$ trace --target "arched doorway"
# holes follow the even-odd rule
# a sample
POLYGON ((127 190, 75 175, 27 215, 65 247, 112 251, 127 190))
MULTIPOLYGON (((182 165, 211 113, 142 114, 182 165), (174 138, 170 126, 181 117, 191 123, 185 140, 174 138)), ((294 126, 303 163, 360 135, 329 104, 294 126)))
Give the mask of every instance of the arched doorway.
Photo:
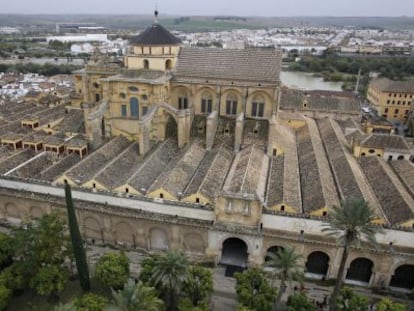
POLYGON ((220 263, 226 266, 226 270, 225 275, 228 276, 232 276, 236 272, 243 271, 247 266, 248 252, 248 248, 246 244, 243 240, 236 238, 227 238, 223 243, 221 258, 220 263))
POLYGON ((347 272, 346 279, 349 280, 364 283, 369 283, 371 278, 372 273, 373 263, 371 260, 364 258, 357 258, 351 262, 350 266, 347 272))
POLYGON ((168 118, 166 125, 166 130, 165 137, 172 138, 177 138, 178 130, 177 123, 172 115, 168 114, 167 115, 166 117, 168 118))
POLYGON ((395 270, 394 274, 391 279, 390 286, 393 287, 401 288, 410 290, 414 289, 414 265, 402 265, 395 270))
POLYGON ((265 262, 266 262, 270 260, 269 254, 276 254, 278 252, 283 250, 285 248, 281 246, 273 246, 271 247, 267 250, 267 252, 265 258, 265 262))
POLYGON ((171 60, 167 59, 169 60, 166 60, 165 65, 165 69, 167 70, 171 70, 172 68, 172 64, 171 60))
POLYGON ((310 276, 322 278, 326 276, 328 271, 329 265, 329 256, 323 252, 319 251, 315 251, 310 254, 307 258, 306 267, 306 273, 312 275, 310 276))

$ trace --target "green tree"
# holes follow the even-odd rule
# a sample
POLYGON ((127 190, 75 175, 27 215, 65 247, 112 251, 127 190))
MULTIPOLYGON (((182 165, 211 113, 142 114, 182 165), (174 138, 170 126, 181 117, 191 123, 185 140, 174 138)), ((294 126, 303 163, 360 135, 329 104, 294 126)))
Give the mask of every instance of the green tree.
POLYGON ((77 311, 76 307, 74 306, 72 302, 65 304, 63 304, 61 303, 53 308, 52 310, 55 311, 77 311))
POLYGON ((164 304, 162 300, 158 298, 158 294, 154 288, 145 285, 144 283, 140 282, 137 284, 130 280, 129 282, 125 284, 122 290, 116 291, 112 290, 114 304, 119 311, 132 311, 139 310, 154 311, 158 311, 163 310, 164 304))
MULTIPOLYGON (((40 283, 46 284, 48 280, 46 276, 53 272, 58 275, 55 270, 64 271, 65 261, 69 251, 66 233, 66 226, 57 213, 52 213, 44 216, 35 222, 21 225, 21 226, 13 230, 11 234, 14 256, 20 260, 15 262, 1 273, 0 277, 5 283, 8 288, 14 291, 22 290, 30 284, 34 287, 38 287, 40 283)), ((58 280, 53 280, 58 284, 58 280)), ((54 294, 52 289, 51 295, 54 294)), ((40 291, 44 291, 43 287, 40 291)))
POLYGON ((188 265, 189 265, 187 257, 182 252, 173 250, 172 251, 168 251, 163 255, 156 258, 152 272, 151 282, 158 290, 162 295, 167 310, 177 310, 178 306, 178 299, 187 276, 188 265))
POLYGON ((329 213, 330 216, 328 222, 324 224, 323 232, 327 232, 328 236, 332 236, 336 238, 339 244, 343 249, 342 256, 338 272, 337 279, 330 301, 330 310, 335 311, 337 298, 344 279, 345 266, 351 246, 360 247, 362 242, 366 242, 372 245, 376 246, 376 234, 384 232, 381 227, 373 223, 375 216, 374 212, 364 200, 356 199, 349 199, 342 202, 340 207, 334 206, 329 213))
POLYGON ((187 277, 183 284, 182 295, 185 297, 183 298, 188 300, 193 308, 200 306, 208 306, 209 301, 211 294, 213 291, 213 281, 212 274, 211 270, 200 266, 189 266, 187 277))
POLYGON ((5 286, 0 283, 0 311, 1 311, 5 310, 9 302, 11 295, 11 290, 10 290, 5 286))
POLYGON ((311 302, 305 294, 301 293, 296 293, 294 294, 289 296, 286 304, 287 306, 287 310, 290 311, 312 311, 316 310, 316 309, 315 305, 311 302))
POLYGON ((365 311, 368 309, 369 305, 369 300, 367 297, 360 295, 356 294, 351 288, 347 287, 343 287, 340 292, 337 299, 337 304, 336 302, 337 309, 345 311, 365 311))
POLYGON ((76 308, 77 311, 102 311, 108 303, 107 299, 101 296, 94 294, 90 293, 86 293, 88 294, 84 294, 82 297, 74 299, 73 303, 76 308))
POLYGON ((129 275, 129 260, 125 253, 121 252, 122 253, 108 253, 102 256, 98 262, 96 266, 95 276, 101 283, 109 287, 116 289, 120 289, 127 282, 129 275))
POLYGON ((86 253, 84 247, 77 220, 75 210, 71 193, 71 189, 68 183, 66 183, 65 188, 65 193, 69 227, 72 244, 72 248, 75 259, 76 264, 79 277, 80 284, 83 291, 86 292, 90 290, 89 270, 86 257, 86 253))
POLYGON ((0 284, 4 284, 7 288, 15 292, 23 291, 26 287, 28 285, 28 281, 27 276, 30 275, 30 266, 25 263, 21 261, 17 261, 10 266, 3 270, 0 275, 0 284))
POLYGON ((407 307, 403 304, 394 302, 391 300, 387 298, 383 298, 376 306, 376 310, 379 311, 406 311, 407 309, 407 307))
POLYGON ((67 279, 67 275, 66 270, 59 266, 51 265, 52 266, 47 266, 40 268, 36 275, 31 279, 30 284, 36 291, 40 295, 49 295, 50 299, 56 298, 58 294, 64 289, 67 279))
POLYGON ((264 274, 261 270, 255 268, 253 269, 249 269, 241 273, 235 273, 236 283, 236 289, 237 299, 238 303, 252 310, 263 311, 271 311, 273 308, 274 301, 277 295, 277 290, 270 285, 264 274))
POLYGON ((10 236, 2 233, 0 233, 0 270, 10 265, 12 262, 13 251, 12 240, 10 236))
POLYGON ((274 277, 280 279, 280 285, 277 297, 275 303, 275 309, 279 308, 281 301, 283 295, 286 290, 288 282, 296 281, 303 282, 304 276, 303 272, 304 268, 300 261, 304 258, 300 255, 295 253, 295 249, 292 247, 287 247, 285 248, 281 248, 275 253, 271 253, 268 255, 270 259, 266 262, 266 266, 270 267, 276 270, 274 272, 274 277))
POLYGON ((156 263, 156 258, 159 257, 155 255, 151 255, 147 257, 141 262, 141 272, 140 270, 139 278, 144 284, 151 285, 152 272, 154 267, 156 263))

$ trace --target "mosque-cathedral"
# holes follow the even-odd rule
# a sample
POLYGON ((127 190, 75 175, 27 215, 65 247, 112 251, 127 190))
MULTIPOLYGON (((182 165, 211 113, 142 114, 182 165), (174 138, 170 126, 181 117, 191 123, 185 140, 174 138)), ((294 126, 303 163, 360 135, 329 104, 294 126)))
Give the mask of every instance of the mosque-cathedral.
POLYGON ((263 265, 267 253, 291 244, 304 256, 307 276, 317 278, 336 278, 341 252, 335 241, 320 231, 331 207, 350 197, 365 199, 376 212, 376 223, 385 227, 385 234, 379 237, 379 249, 352 249, 347 264, 346 282, 367 286, 390 287, 401 290, 412 290, 414 286, 414 172, 412 143, 397 135, 378 133, 362 118, 358 100, 345 92, 300 91, 285 88, 280 82, 281 52, 274 49, 230 49, 186 47, 157 21, 132 40, 129 52, 122 62, 96 54, 83 70, 74 73, 75 89, 68 104, 57 103, 40 106, 27 101, 15 110, 0 106, 0 114, 9 122, 0 124, 0 219, 10 222, 38 217, 55 209, 65 211, 63 184, 67 181, 72 187, 82 233, 90 243, 105 243, 152 252, 168 249, 181 249, 194 259, 239 267, 263 265))

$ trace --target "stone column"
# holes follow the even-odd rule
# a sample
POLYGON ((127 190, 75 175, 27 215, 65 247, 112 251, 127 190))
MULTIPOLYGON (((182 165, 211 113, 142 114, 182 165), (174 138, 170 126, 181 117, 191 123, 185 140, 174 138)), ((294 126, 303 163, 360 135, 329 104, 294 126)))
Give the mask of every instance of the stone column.
POLYGON ((241 149, 240 148, 242 142, 244 123, 244 113, 242 113, 236 118, 235 131, 234 150, 236 152, 237 152, 241 149))
POLYGON ((207 118, 206 129, 206 148, 207 150, 211 150, 213 146, 218 124, 218 111, 216 110, 211 113, 207 118))

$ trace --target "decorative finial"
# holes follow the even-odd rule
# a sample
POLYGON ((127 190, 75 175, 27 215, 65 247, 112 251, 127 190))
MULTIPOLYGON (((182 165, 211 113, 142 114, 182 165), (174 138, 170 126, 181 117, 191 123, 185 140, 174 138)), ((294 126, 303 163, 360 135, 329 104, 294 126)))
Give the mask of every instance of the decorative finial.
POLYGON ((156 4, 154 13, 155 17, 155 23, 158 23, 158 12, 159 14, 158 9, 156 4))

